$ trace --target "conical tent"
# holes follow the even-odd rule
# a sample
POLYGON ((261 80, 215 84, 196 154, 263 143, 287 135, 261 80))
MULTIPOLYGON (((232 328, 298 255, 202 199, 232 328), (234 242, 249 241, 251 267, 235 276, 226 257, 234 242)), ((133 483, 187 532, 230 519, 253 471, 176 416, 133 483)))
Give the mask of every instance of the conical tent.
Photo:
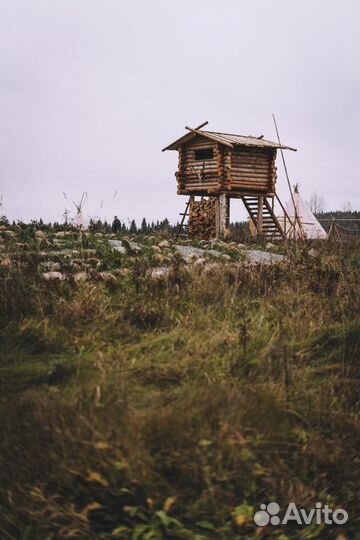
POLYGON ((89 221, 88 219, 82 211, 81 209, 79 210, 78 210, 75 216, 72 220, 72 225, 76 227, 78 227, 85 230, 86 229, 87 229, 89 225, 89 221))
POLYGON ((82 210, 83 205, 85 201, 87 194, 84 192, 81 199, 79 203, 77 205, 73 200, 73 203, 77 210, 77 212, 75 216, 71 221, 73 226, 78 227, 84 230, 88 228, 89 226, 89 221, 87 217, 85 215, 82 210))
POLYGON ((294 204, 291 198, 285 205, 286 214, 284 213, 282 220, 282 224, 288 238, 322 239, 327 239, 327 233, 302 198, 297 188, 296 187, 293 194, 294 204), (288 217, 289 217, 294 226, 290 223, 288 217))

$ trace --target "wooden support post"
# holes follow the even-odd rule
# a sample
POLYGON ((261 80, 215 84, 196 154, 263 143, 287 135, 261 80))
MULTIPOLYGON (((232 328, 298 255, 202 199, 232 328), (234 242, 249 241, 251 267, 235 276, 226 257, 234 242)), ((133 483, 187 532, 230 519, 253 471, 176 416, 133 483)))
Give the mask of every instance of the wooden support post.
POLYGON ((229 197, 225 194, 221 194, 218 199, 218 203, 217 214, 218 214, 216 222, 217 222, 217 236, 222 237, 224 236, 229 223, 229 197))
POLYGON ((264 198, 261 194, 258 198, 258 207, 257 226, 257 235, 260 236, 262 235, 263 229, 263 200, 264 198))
POLYGON ((230 220, 230 197, 228 196, 226 196, 226 223, 225 225, 227 230, 229 228, 230 220))

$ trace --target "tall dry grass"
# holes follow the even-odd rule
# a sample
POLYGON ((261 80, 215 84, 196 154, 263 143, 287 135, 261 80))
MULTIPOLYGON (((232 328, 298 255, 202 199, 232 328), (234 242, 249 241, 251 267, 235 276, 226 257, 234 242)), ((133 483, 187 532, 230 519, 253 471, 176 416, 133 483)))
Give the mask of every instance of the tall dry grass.
POLYGON ((308 249, 290 248, 288 263, 266 267, 217 266, 207 270, 198 269, 189 274, 180 265, 164 280, 152 280, 140 260, 132 275, 121 278, 117 284, 45 283, 30 261, 4 271, 0 281, 2 359, 0 363, 2 436, 0 447, 0 532, 7 539, 172 539, 335 538, 341 533, 354 538, 360 526, 356 510, 359 506, 359 360, 360 342, 359 301, 359 255, 352 249, 337 247, 324 248, 317 258, 308 256, 308 249), (346 508, 351 518, 343 530, 317 527, 306 532, 277 528, 257 532, 252 520, 253 509, 270 500, 310 507, 317 501, 346 508))

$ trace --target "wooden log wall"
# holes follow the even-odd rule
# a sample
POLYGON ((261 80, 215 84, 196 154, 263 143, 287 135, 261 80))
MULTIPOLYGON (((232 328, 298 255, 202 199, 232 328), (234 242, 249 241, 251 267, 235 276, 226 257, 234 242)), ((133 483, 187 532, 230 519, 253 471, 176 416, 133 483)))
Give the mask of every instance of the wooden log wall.
POLYGON ((231 176, 230 185, 232 190, 251 190, 268 193, 273 192, 276 177, 275 166, 275 154, 274 150, 254 148, 237 148, 231 151, 231 176))
POLYGON ((219 163, 218 159, 222 156, 216 144, 201 137, 197 137, 182 147, 181 151, 182 155, 182 165, 179 169, 176 175, 178 180, 178 190, 206 190, 210 188, 216 188, 219 184, 219 163), (213 159, 203 160, 195 160, 195 150, 205 149, 210 148, 213 150, 213 159))
POLYGON ((243 147, 229 148, 219 143, 210 141, 201 136, 197 136, 179 149, 179 161, 178 170, 175 174, 178 182, 178 193, 183 194, 187 193, 216 194, 226 191, 230 196, 234 196, 238 193, 254 193, 263 194, 275 192, 276 174, 275 158, 276 160, 276 150, 269 148, 243 147), (213 149, 213 159, 195 160, 195 150, 213 149))
POLYGON ((185 166, 184 151, 182 146, 178 150, 178 171, 174 174, 177 178, 178 184, 178 195, 184 188, 184 164, 185 166))
POLYGON ((232 151, 230 148, 226 148, 224 152, 224 185, 225 189, 231 189, 232 167, 232 151))

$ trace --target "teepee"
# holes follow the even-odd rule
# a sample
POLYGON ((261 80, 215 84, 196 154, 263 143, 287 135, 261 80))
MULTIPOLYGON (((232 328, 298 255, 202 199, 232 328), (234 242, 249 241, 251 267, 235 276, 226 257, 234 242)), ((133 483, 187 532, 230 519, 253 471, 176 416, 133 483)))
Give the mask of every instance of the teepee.
POLYGON ((73 219, 72 220, 72 225, 79 228, 83 230, 87 229, 89 225, 89 221, 88 219, 83 212, 82 208, 85 202, 86 196, 86 195, 85 191, 82 195, 80 202, 77 205, 73 200, 73 203, 77 211, 77 212, 73 219))
POLYGON ((285 211, 281 221, 285 232, 289 239, 301 238, 306 239, 327 239, 327 234, 326 232, 310 209, 300 195, 298 186, 297 184, 294 188, 293 198, 288 201, 285 206, 285 211))

